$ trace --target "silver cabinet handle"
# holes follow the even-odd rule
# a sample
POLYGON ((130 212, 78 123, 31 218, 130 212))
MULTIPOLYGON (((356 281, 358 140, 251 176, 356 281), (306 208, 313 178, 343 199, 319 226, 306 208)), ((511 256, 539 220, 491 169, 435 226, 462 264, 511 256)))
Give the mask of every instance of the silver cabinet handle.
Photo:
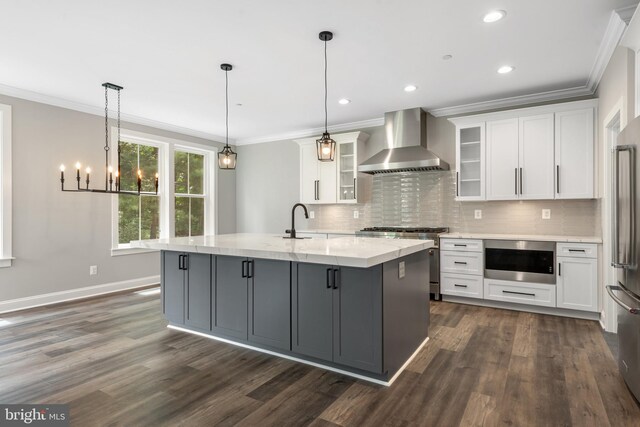
POLYGON ((613 148, 612 165, 612 170, 614 175, 612 181, 612 193, 613 197, 612 210, 613 225, 612 236, 612 259, 611 266, 618 268, 622 268, 629 267, 634 255, 635 238, 636 234, 635 225, 635 203, 636 193, 635 189, 636 173, 636 149, 634 145, 622 145, 613 148), (625 252, 625 259, 621 260, 619 249, 619 242, 620 230, 618 218, 619 213, 620 187, 620 178, 619 169, 621 152, 629 152, 629 186, 628 190, 629 210, 629 220, 630 232, 628 237, 631 243, 629 248, 625 252))
POLYGON ((559 195, 560 191, 560 175, 559 170, 560 166, 558 165, 556 165, 556 191, 559 195))
POLYGON ((356 200, 357 200, 357 178, 354 178, 353 181, 354 188, 353 193, 353 199, 356 200))
POLYGON ((520 168, 520 195, 524 194, 523 193, 523 168, 520 168))
POLYGON ((467 265, 467 262, 458 261, 454 261, 454 265, 455 264, 467 265))
POLYGON ((537 295, 534 293, 519 292, 513 291, 504 290, 501 292, 508 294, 515 294, 520 295, 531 296, 535 297, 537 295))
POLYGON ((518 169, 516 168, 514 168, 515 178, 514 177, 515 191, 515 195, 518 195, 518 169))
POLYGON ((459 184, 460 186, 459 177, 459 172, 456 172, 456 196, 459 196, 459 184))
POLYGON ((640 314, 640 307, 632 307, 623 302, 623 301, 613 293, 616 291, 620 291, 635 301, 636 299, 629 295, 627 291, 624 290, 621 286, 613 285, 606 285, 606 289, 609 295, 616 303, 622 307, 627 311, 632 314, 636 315, 640 314))
POLYGON ((455 287, 467 288, 468 286, 466 285, 454 284, 455 287))

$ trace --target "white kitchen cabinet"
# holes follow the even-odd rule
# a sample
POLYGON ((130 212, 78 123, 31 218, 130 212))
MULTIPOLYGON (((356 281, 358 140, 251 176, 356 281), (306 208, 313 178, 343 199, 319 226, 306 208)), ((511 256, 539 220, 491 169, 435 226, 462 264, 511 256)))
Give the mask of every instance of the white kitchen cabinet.
POLYGON ((317 160, 317 154, 315 140, 313 143, 301 144, 300 151, 300 163, 301 175, 300 186, 301 202, 305 204, 329 204, 336 203, 337 199, 336 194, 336 162, 322 162, 317 160))
POLYGON ((444 238, 440 240, 440 278, 441 294, 446 295, 483 299, 483 269, 484 261, 483 244, 482 240, 468 239, 448 239, 444 238))
POLYGON ((519 198, 541 200, 554 198, 554 114, 548 114, 523 117, 519 118, 519 167, 518 174, 519 198))
POLYGON ((480 122, 461 126, 456 129, 456 200, 460 201, 485 200, 485 122, 480 122))
POLYGON ((598 278, 597 255, 597 246, 588 244, 558 244, 557 254, 568 253, 576 256, 558 256, 557 281, 557 307, 569 309, 593 312, 598 312, 598 278))
POLYGON ((369 136, 361 131, 331 135, 336 142, 336 153, 334 161, 321 162, 317 159, 316 138, 307 138, 295 141, 300 145, 300 201, 305 204, 320 204, 356 203, 364 201, 364 191, 366 187, 366 181, 371 178, 357 172, 357 165, 362 159, 364 152, 364 143, 369 136))
POLYGON ((588 108, 578 110, 559 112, 555 114, 555 146, 556 178, 555 199, 586 199, 595 197, 594 188, 594 108, 588 108))
POLYGON ((517 118, 502 120, 492 121, 486 122, 487 176, 487 200, 510 200, 517 199, 519 193, 518 182, 519 154, 518 149, 519 129, 518 131, 519 122, 517 118))
POLYGON ((586 199, 595 197, 594 175, 595 165, 594 119, 598 100, 584 100, 454 118, 450 119, 456 126, 456 200, 462 201, 479 200, 525 200, 586 199))

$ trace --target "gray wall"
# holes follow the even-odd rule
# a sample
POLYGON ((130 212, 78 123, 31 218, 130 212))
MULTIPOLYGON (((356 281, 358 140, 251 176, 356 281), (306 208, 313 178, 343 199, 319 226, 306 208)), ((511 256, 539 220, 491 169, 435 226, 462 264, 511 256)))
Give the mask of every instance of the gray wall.
MULTIPOLYGON (((96 172, 103 163, 104 118, 71 110, 0 95, 0 103, 12 106, 13 133, 12 137, 13 223, 13 255, 16 259, 11 268, 0 268, 0 301, 8 300, 96 285, 152 276, 159 274, 159 255, 155 253, 112 257, 110 253, 111 245, 111 197, 105 195, 64 193, 59 190, 59 164, 64 163, 70 168, 78 160, 91 165, 96 172), (98 276, 89 276, 89 265, 98 265, 98 276)), ((235 232, 235 172, 218 174, 219 232, 235 232)), ((219 143, 177 134, 125 122, 122 127, 152 134, 219 147, 219 143)))

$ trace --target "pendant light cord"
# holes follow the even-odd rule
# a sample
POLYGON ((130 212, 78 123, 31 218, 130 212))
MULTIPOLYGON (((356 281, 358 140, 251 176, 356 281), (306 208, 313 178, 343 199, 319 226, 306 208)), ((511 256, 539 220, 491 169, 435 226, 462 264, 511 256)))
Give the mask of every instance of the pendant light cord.
POLYGON ((228 70, 225 70, 225 92, 226 114, 226 135, 225 144, 227 148, 228 146, 228 141, 229 119, 229 113, 228 86, 228 70))
POLYGON ((325 110, 325 133, 327 133, 328 113, 327 105, 328 93, 327 84, 328 86, 327 79, 327 42, 325 39, 324 44, 324 67, 325 65, 324 72, 325 94, 324 104, 325 110))

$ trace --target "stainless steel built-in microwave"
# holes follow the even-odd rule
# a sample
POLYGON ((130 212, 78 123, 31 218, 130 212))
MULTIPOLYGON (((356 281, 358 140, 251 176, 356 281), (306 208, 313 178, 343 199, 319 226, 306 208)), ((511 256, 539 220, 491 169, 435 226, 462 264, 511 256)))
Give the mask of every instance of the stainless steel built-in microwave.
POLYGON ((551 284, 556 284, 555 265, 555 242, 510 241, 496 240, 485 240, 485 278, 551 284))

